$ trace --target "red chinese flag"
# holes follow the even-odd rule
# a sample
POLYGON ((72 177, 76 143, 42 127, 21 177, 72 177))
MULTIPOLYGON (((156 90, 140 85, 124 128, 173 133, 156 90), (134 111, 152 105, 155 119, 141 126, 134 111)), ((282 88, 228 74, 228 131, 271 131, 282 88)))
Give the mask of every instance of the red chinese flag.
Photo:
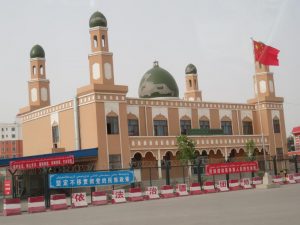
POLYGON ((254 48, 255 60, 262 64, 266 65, 270 65, 277 66, 279 65, 278 54, 279 54, 279 50, 270 46, 265 45, 264 43, 253 41, 254 45, 254 48))

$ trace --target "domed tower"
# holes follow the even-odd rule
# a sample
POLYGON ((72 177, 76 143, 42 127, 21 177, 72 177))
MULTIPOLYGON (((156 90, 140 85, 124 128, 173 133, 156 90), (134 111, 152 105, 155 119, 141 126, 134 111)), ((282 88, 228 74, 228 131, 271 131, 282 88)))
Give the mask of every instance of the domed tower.
POLYGON ((36 46, 33 46, 30 52, 30 67, 31 75, 29 83, 28 81, 29 95, 29 101, 30 111, 50 105, 50 99, 49 80, 46 79, 45 57, 45 53, 43 48, 39 45, 34 45, 36 46))
POLYGON ((171 74, 167 71, 159 66, 158 62, 156 61, 155 61, 152 69, 148 70, 144 75, 140 83, 139 88, 139 97, 142 98, 177 98, 179 97, 179 93, 177 84, 175 80, 171 74))
POLYGON ((188 101, 202 101, 202 94, 198 87, 198 81, 197 68, 192 64, 188 64, 185 70, 186 78, 185 76, 186 82, 186 90, 185 94, 184 99, 188 101))
POLYGON ((90 30, 89 29, 90 36, 91 50, 91 54, 89 54, 90 81, 90 84, 103 84, 114 85, 113 58, 113 54, 109 51, 108 38, 108 34, 107 21, 105 17, 101 12, 97 11, 97 12, 93 13, 89 20, 89 24, 90 30))

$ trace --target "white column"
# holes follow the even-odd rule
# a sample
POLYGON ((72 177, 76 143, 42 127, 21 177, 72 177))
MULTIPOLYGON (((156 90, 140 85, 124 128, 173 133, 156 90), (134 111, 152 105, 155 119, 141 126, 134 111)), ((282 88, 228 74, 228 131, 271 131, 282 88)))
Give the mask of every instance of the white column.
POLYGON ((162 179, 162 175, 161 162, 161 156, 159 148, 158 150, 158 175, 159 179, 162 179))

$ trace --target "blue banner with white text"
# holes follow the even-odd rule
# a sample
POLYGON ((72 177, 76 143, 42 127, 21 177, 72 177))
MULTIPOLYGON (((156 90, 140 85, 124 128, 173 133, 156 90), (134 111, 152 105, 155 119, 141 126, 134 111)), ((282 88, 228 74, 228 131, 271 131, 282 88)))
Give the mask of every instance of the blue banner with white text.
POLYGON ((64 188, 90 187, 100 186, 117 185, 122 185, 129 184, 134 182, 134 172, 131 170, 122 170, 118 171, 101 171, 91 172, 71 173, 49 174, 49 188, 55 189, 64 188))

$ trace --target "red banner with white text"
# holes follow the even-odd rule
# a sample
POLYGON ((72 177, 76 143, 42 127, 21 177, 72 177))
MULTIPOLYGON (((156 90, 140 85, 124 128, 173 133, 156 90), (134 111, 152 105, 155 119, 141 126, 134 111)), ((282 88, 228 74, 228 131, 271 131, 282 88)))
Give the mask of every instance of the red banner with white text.
POLYGON ((73 155, 69 155, 71 156, 63 156, 55 157, 43 158, 31 159, 25 160, 11 161, 10 164, 10 168, 13 169, 18 169, 23 170, 40 168, 51 167, 55 167, 67 165, 73 165, 75 161, 73 155))
POLYGON ((205 170, 206 168, 206 175, 220 175, 224 174, 237 173, 254 172, 258 171, 258 162, 256 161, 252 161, 250 162, 240 162, 224 163, 210 164, 206 165, 205 170))

